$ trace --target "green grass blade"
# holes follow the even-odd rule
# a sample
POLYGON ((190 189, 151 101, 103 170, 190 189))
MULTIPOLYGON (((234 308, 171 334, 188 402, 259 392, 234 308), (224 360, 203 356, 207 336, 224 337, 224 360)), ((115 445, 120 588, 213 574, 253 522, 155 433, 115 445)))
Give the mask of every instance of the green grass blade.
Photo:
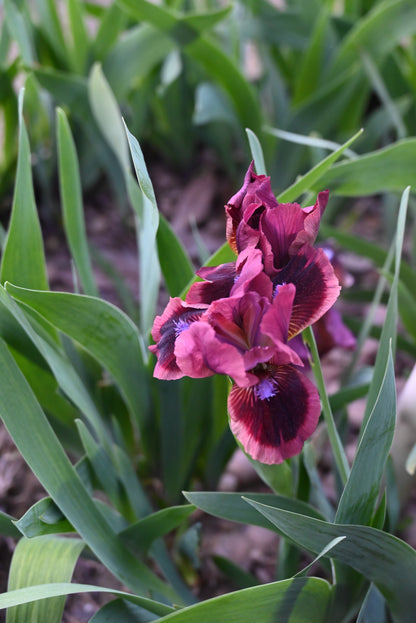
POLYGON ((89 621, 89 623, 108 623, 113 621, 119 623, 137 623, 141 621, 151 621, 157 619, 153 615, 149 615, 149 612, 145 609, 129 601, 118 598, 106 604, 97 611, 89 621))
POLYGON ((122 168, 122 172, 126 175, 129 170, 130 166, 127 141, 126 142, 121 116, 116 99, 108 84, 99 64, 95 64, 91 71, 88 83, 88 91, 90 103, 97 123, 107 142, 113 150, 122 168))
POLYGON ((81 8, 82 4, 77 0, 67 0, 68 18, 72 40, 72 49, 71 51, 72 61, 71 65, 75 73, 84 74, 88 58, 89 50, 89 38, 87 29, 84 22, 84 17, 81 8))
POLYGON ((339 503, 335 521, 341 524, 356 524, 369 525, 371 521, 380 492, 380 487, 395 428, 396 404, 395 378, 391 351, 385 366, 385 372, 375 404, 369 416, 356 453, 350 474, 339 503))
POLYGON ((192 505, 183 505, 179 506, 172 506, 161 510, 151 514, 131 525, 122 532, 120 534, 125 543, 135 551, 143 555, 146 555, 153 542, 157 539, 164 536, 169 532, 177 528, 188 519, 190 515, 196 508, 192 505))
POLYGON ((149 590, 154 590, 164 595, 173 597, 172 591, 145 566, 132 555, 117 536, 97 508, 69 460, 22 374, 10 354, 4 342, 0 340, 0 373, 2 380, 0 388, 0 414, 4 423, 21 454, 33 472, 62 512, 95 554, 110 571, 132 590, 139 593, 149 590))
POLYGON ((318 14, 311 33, 310 40, 304 54, 302 55, 299 69, 296 72, 294 90, 292 101, 292 106, 297 106, 315 92, 319 82, 321 72, 322 74, 323 57, 329 18, 329 11, 323 7, 318 14))
MULTIPOLYGON (((13 556, 9 575, 8 590, 13 590, 42 583, 61 582, 66 582, 70 581, 76 561, 85 545, 82 540, 59 537, 44 536, 31 539, 22 538, 19 542, 13 556)), ((46 621, 50 623, 60 623, 62 616, 65 600, 65 596, 20 605, 7 611, 7 623, 19 623, 27 620, 33 623, 42 623, 46 621)))
POLYGON ((159 260, 162 272, 168 291, 171 296, 178 296, 192 278, 194 274, 194 270, 190 259, 184 248, 166 219, 160 213, 157 235, 157 243, 159 260))
MULTIPOLYGON (((1 311, 8 310, 15 323, 19 324, 30 340, 22 342, 20 334, 16 343, 16 332, 14 323, 3 336, 6 342, 13 344, 13 352, 16 348, 20 352, 30 353, 33 359, 37 357, 42 361, 36 351, 31 354, 29 348, 33 344, 48 364, 55 377, 58 384, 63 391, 87 418, 101 443, 107 448, 109 444, 108 432, 104 425, 99 413, 89 393, 66 356, 61 349, 39 333, 22 310, 12 298, 8 296, 4 289, 0 288, 1 311)), ((2 320, 10 318, 3 316, 2 320)))
POLYGON ((392 535, 371 527, 333 524, 255 502, 250 496, 245 499, 276 527, 279 532, 284 534, 299 546, 316 554, 323 550, 330 540, 342 536, 346 537, 331 550, 330 557, 355 569, 378 587, 386 599, 397 623, 413 623, 416 604, 416 594, 414 588, 414 579, 416 571, 416 554, 413 548, 392 535))
POLYGON ((315 377, 322 405, 322 410, 332 451, 341 481, 345 485, 349 474, 349 467, 345 452, 336 426, 327 392, 314 333, 310 325, 303 331, 302 336, 309 348, 311 353, 311 366, 315 377))
POLYGON ((19 520, 13 522, 23 536, 29 539, 36 537, 52 534, 59 534, 75 532, 73 526, 71 525, 51 499, 49 496, 41 499, 30 507, 19 520))
MULTIPOLYGON (((138 226, 137 233, 138 237, 140 272, 141 277, 139 286, 141 309, 141 328, 144 336, 148 335, 153 324, 159 290, 161 274, 160 265, 158 256, 156 238, 159 225, 159 213, 153 187, 146 166, 141 148, 136 138, 131 134, 126 126, 125 128, 131 155, 139 185, 142 192, 140 207, 136 201, 131 201, 136 211, 138 226)), ((130 190, 129 196, 134 198, 135 194, 130 190)))
POLYGON ((48 286, 42 236, 39 223, 34 195, 31 168, 29 140, 23 118, 23 102, 24 90, 20 91, 19 98, 19 152, 12 210, 7 238, 1 262, 0 279, 1 283, 8 280, 25 287, 47 290, 48 286))
POLYGON ((312 186, 313 190, 320 190, 323 186, 328 187, 333 194, 344 196, 359 196, 391 191, 400 193, 408 185, 416 186, 416 177, 413 163, 416 158, 416 138, 408 138, 396 142, 392 145, 358 157, 354 160, 342 162, 335 165, 327 172, 319 182, 319 187, 315 182, 312 186))
MULTIPOLYGON (((16 3, 11 0, 5 0, 4 3, 5 19, 5 23, 14 40, 18 46, 22 60, 26 65, 30 65, 34 62, 35 56, 33 37, 33 33, 28 24, 24 14, 19 9, 16 3)), ((5 37, 3 27, 1 35, 5 37)))
MULTIPOLYGON (((242 523, 264 527, 270 529, 270 523, 246 504, 242 498, 242 493, 191 492, 190 492, 184 492, 186 499, 192 504, 209 514, 225 519, 242 523)), ((250 499, 272 507, 282 508, 295 513, 316 518, 322 519, 322 515, 316 510, 304 502, 293 498, 275 494, 246 494, 250 499)))
POLYGON ((386 0, 375 4, 374 9, 361 19, 357 20, 354 26, 343 40, 332 65, 330 74, 333 78, 355 63, 361 66, 360 50, 364 50, 381 65, 383 59, 403 38, 415 32, 416 26, 416 6, 412 0, 386 0), (382 31, 384 36, 380 37, 382 31))
POLYGON ((386 315, 381 334, 374 370, 373 378, 370 387, 364 417, 364 426, 370 414, 374 407, 385 372, 385 363, 388 359, 388 354, 391 347, 394 358, 397 335, 398 309, 398 290, 401 262, 401 258, 410 188, 409 186, 403 193, 400 204, 397 224, 395 256, 395 272, 389 298, 386 315))
POLYGON ((74 262, 85 294, 97 296, 98 291, 93 274, 86 235, 82 197, 82 193, 78 161, 74 142, 66 115, 62 109, 57 109, 57 132, 58 144, 59 176, 61 199, 65 232, 74 262))
POLYGON ((362 57, 364 67, 369 77, 374 90, 380 99, 387 113, 391 120, 392 125, 396 131, 398 140, 406 137, 407 133, 405 125, 399 110, 392 99, 387 89, 377 65, 367 53, 363 52, 362 57))
POLYGON ((99 444, 95 440, 84 423, 78 420, 77 427, 80 438, 90 465, 96 480, 111 502, 119 512, 126 515, 126 509, 122 499, 124 493, 121 489, 116 473, 111 462, 110 458, 104 448, 99 444))
POLYGON ((320 188, 321 189, 329 186, 324 184, 326 183, 321 181, 327 172, 331 167, 341 156, 346 149, 359 137, 362 132, 362 129, 340 147, 324 159, 283 192, 279 194, 277 198, 279 202, 291 202, 304 192, 316 186, 316 185, 319 180, 320 188))
POLYGON ((122 10, 115 3, 111 3, 105 10, 102 17, 95 37, 92 43, 93 57, 99 60, 104 59, 114 48, 119 37, 125 25, 126 19, 122 10))
POLYGON ((0 594, 0 609, 8 608, 22 604, 64 595, 70 595, 93 592, 96 593, 113 594, 140 606, 149 611, 159 616, 164 616, 173 610, 171 607, 148 598, 142 597, 125 592, 99 586, 86 584, 68 583, 50 583, 27 587, 0 594))
POLYGON ((52 0, 36 0, 37 9, 39 13, 41 29, 45 34, 58 59, 67 67, 70 63, 71 57, 71 51, 69 50, 65 39, 60 16, 59 16, 56 3, 52 0))
POLYGON ((254 132, 247 127, 246 132, 249 143, 252 156, 254 160, 256 172, 259 176, 261 174, 265 175, 267 174, 265 162, 263 152, 260 141, 254 132))

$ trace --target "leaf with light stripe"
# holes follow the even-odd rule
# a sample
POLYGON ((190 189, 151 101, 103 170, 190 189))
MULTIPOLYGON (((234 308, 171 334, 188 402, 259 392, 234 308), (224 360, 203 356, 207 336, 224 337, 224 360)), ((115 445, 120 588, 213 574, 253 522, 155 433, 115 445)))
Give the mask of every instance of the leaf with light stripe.
MULTIPOLYGON (((77 539, 52 536, 44 536, 31 539, 22 538, 19 542, 13 555, 9 577, 8 589, 12 590, 42 583, 59 582, 65 582, 70 581, 76 561, 85 545, 83 541, 77 539)), ((33 623, 60 623, 65 601, 65 596, 28 603, 9 609, 7 615, 7 623, 18 623, 26 621, 33 623)))

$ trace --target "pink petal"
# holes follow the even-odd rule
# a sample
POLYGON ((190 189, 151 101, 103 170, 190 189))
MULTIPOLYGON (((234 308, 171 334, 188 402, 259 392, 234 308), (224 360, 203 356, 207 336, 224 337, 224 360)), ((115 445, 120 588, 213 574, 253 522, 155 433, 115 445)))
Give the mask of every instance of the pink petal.
POLYGON ((256 460, 268 464, 277 464, 301 452, 304 441, 310 437, 316 428, 320 414, 320 402, 317 389, 308 378, 292 366, 277 366, 271 368, 256 385, 244 388, 234 385, 229 395, 228 404, 231 430, 242 445, 245 451, 256 460))
POLYGON ((216 373, 229 375, 241 385, 246 386, 256 381, 256 377, 246 373, 242 356, 239 350, 232 344, 219 340, 214 329, 207 323, 203 321, 195 323, 185 332, 178 337, 175 346, 175 354, 179 368, 184 374, 193 378, 201 378, 216 373))
POLYGON ((191 306, 182 301, 179 297, 171 298, 162 315, 155 318, 152 330, 152 336, 157 344, 149 346, 149 350, 156 355, 158 360, 153 373, 156 378, 167 380, 172 380, 181 378, 184 374, 177 365, 176 358, 174 353, 175 343, 179 335, 184 331, 194 322, 200 318, 207 308, 206 305, 191 306))
POLYGON ((236 275, 235 282, 230 293, 231 296, 244 294, 251 290, 256 292, 262 296, 271 299, 273 291, 273 284, 270 278, 264 273, 264 269, 261 251, 252 247, 248 247, 239 254, 236 264, 236 275))

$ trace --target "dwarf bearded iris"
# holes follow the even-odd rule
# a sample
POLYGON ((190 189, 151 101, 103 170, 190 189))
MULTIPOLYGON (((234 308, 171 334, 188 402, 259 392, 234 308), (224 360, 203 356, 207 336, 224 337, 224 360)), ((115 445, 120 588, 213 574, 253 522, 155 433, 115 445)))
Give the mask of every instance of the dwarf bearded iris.
POLYGON ((190 287, 185 301, 173 297, 160 317, 155 318, 152 335, 156 343, 149 349, 159 357, 153 374, 160 379, 175 379, 184 376, 199 378, 216 374, 225 374, 234 381, 228 399, 228 408, 231 429, 247 453, 255 459, 267 464, 278 463, 300 452, 304 442, 315 430, 320 414, 320 401, 316 387, 302 371, 303 363, 290 340, 321 317, 331 308, 339 294, 340 287, 329 259, 323 250, 312 246, 317 234, 320 220, 328 199, 328 192, 319 193, 315 206, 303 209, 297 204, 279 204, 271 191, 269 177, 254 174, 253 163, 247 172, 242 189, 226 204, 226 238, 237 255, 236 261, 218 266, 202 268, 197 274, 203 279, 190 287))

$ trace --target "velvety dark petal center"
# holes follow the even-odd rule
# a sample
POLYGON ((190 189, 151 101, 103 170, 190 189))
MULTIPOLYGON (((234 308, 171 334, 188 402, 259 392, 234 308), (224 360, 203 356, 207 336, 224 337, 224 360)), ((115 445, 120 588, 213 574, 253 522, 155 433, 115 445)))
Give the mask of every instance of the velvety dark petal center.
POLYGON ((318 422, 320 413, 320 403, 317 389, 306 376, 290 365, 269 366, 254 386, 242 388, 235 385, 230 392, 228 403, 231 429, 242 444, 247 453, 255 459, 268 464, 278 463, 300 452, 304 442, 314 431, 318 422))

